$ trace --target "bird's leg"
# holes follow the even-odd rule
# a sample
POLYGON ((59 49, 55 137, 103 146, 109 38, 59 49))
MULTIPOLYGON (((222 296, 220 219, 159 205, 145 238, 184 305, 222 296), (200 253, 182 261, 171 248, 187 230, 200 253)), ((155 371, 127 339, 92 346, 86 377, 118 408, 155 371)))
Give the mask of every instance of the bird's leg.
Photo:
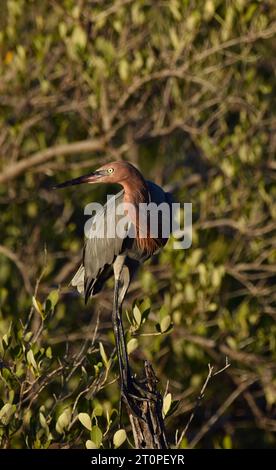
POLYGON ((129 363, 122 320, 122 304, 130 282, 130 276, 123 256, 118 256, 113 266, 114 270, 115 285, 114 288, 114 300, 112 316, 112 320, 116 346, 117 353, 120 372, 121 390, 121 396, 137 417, 144 419, 140 407, 140 403, 154 399, 154 395, 145 387, 134 378, 129 363))
POLYGON ((119 280, 115 278, 114 298, 114 302, 112 318, 115 340, 118 359, 120 372, 121 390, 121 397, 128 405, 132 410, 137 417, 143 419, 139 406, 134 402, 133 397, 134 397, 133 393, 134 389, 133 385, 133 381, 128 359, 123 327, 121 315, 121 306, 119 303, 119 280))
POLYGON ((120 372, 120 379, 121 383, 122 397, 127 403, 138 417, 142 418, 140 409, 138 405, 138 402, 146 400, 150 400, 153 398, 153 394, 134 379, 129 363, 121 314, 122 314, 122 295, 119 296, 121 278, 115 278, 114 298, 114 302, 112 319, 117 353, 120 372))
POLYGON ((114 333, 119 364, 121 380, 122 384, 127 388, 131 379, 131 372, 128 359, 123 328, 121 316, 121 307, 119 304, 119 294, 120 280, 115 278, 114 298, 113 313, 112 317, 114 333))
POLYGON ((129 271, 125 264, 126 259, 125 255, 118 255, 113 265, 115 282, 114 291, 113 318, 113 326, 116 344, 119 365, 120 369, 121 383, 126 389, 130 386, 132 376, 128 358, 124 332, 121 315, 122 315, 122 304, 130 282, 130 278, 129 271))
POLYGON ((121 287, 122 278, 121 276, 123 268, 123 263, 120 268, 115 270, 114 300, 112 320, 117 352, 120 373, 121 389, 121 397, 128 405, 132 410, 136 416, 142 419, 141 411, 135 399, 142 400, 142 394, 143 390, 139 388, 138 384, 133 378, 131 369, 129 363, 122 320, 122 304, 125 293, 129 284, 129 278, 125 275, 123 284, 121 287))
POLYGON ((121 321, 119 309, 119 279, 115 279, 114 298, 113 310, 112 319, 114 333, 116 346, 121 378, 122 382, 125 383, 127 382, 127 358, 125 358, 123 353, 125 349, 124 347, 125 343, 124 335, 122 338, 121 335, 122 329, 121 325, 121 321))

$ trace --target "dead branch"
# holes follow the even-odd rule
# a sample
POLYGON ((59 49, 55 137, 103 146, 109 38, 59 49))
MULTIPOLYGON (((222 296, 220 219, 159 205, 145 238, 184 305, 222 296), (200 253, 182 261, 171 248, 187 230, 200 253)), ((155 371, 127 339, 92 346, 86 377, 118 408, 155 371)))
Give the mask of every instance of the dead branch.
POLYGON ((133 432, 135 447, 139 449, 167 449, 168 445, 166 439, 164 422, 162 413, 163 403, 162 396, 158 391, 156 385, 158 381, 151 365, 146 360, 144 366, 146 380, 145 385, 146 389, 150 392, 151 398, 142 398, 138 400, 132 397, 136 405, 140 410, 142 414, 142 418, 137 417, 127 405, 127 409, 133 432))

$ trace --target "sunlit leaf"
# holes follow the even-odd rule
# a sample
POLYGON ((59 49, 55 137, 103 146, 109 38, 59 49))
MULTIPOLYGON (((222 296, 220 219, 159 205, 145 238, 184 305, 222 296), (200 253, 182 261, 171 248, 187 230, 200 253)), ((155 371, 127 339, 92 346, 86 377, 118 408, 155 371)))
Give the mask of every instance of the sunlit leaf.
POLYGON ((138 340, 135 338, 133 338, 129 340, 127 344, 127 353, 130 354, 136 349, 137 349, 138 345, 138 340))
POLYGON ((124 429, 120 429, 114 434, 113 439, 113 443, 115 448, 117 448, 121 446, 125 441, 127 437, 126 432, 124 429))
POLYGON ((7 403, 1 408, 0 413, 0 421, 4 426, 8 425, 10 421, 16 410, 16 406, 9 403, 7 403))
POLYGON ((72 409, 68 408, 64 410, 58 418, 58 419, 56 423, 56 431, 61 434, 67 429, 71 421, 71 410, 72 409))
POLYGON ((91 431, 92 427, 92 424, 90 416, 86 413, 79 413, 78 416, 78 418, 81 423, 84 427, 90 431, 91 431))
POLYGON ((27 353, 27 355, 26 355, 28 363, 34 367, 34 369, 37 369, 37 365, 36 361, 34 357, 33 351, 30 349, 27 353))
POLYGON ((163 402, 163 406, 162 413, 163 411, 163 416, 166 416, 168 413, 170 409, 172 401, 172 397, 171 393, 169 393, 164 397, 163 402))
POLYGON ((89 449, 96 449, 99 447, 91 440, 87 440, 85 444, 86 448, 89 449))
POLYGON ((42 305, 34 296, 32 299, 32 302, 35 309, 40 315, 43 320, 45 317, 45 313, 42 305))
POLYGON ((162 333, 166 332, 170 327, 171 325, 171 317, 170 315, 166 315, 162 320, 160 323, 160 328, 162 333))
POLYGON ((91 430, 91 439, 95 444, 97 447, 98 449, 100 446, 102 441, 102 437, 103 437, 101 429, 97 426, 93 426, 91 430))
POLYGON ((99 344, 101 357, 106 368, 110 367, 109 366, 109 361, 104 348, 103 344, 100 342, 99 344))
POLYGON ((142 316, 140 310, 136 304, 133 309, 133 314, 135 321, 138 327, 139 326, 140 326, 142 318, 142 316))

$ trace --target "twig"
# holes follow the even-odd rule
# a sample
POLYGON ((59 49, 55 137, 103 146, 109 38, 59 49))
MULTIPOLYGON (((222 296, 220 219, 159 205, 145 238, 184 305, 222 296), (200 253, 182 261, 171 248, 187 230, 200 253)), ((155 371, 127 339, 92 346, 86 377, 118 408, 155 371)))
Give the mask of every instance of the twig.
POLYGON ((219 408, 215 414, 205 423, 197 434, 192 440, 189 444, 189 448, 194 448, 202 438, 218 420, 235 400, 241 394, 252 384, 257 381, 257 378, 251 379, 246 380, 237 387, 230 395, 226 401, 219 408))
POLYGON ((186 425, 179 438, 176 442, 176 446, 178 447, 185 436, 188 429, 190 425, 193 420, 196 413, 200 405, 202 400, 204 397, 204 393, 211 378, 221 373, 231 366, 229 362, 227 356, 225 366, 221 369, 214 373, 214 367, 209 364, 208 365, 208 374, 204 383, 201 389, 199 396, 197 397, 196 404, 192 412, 186 425))

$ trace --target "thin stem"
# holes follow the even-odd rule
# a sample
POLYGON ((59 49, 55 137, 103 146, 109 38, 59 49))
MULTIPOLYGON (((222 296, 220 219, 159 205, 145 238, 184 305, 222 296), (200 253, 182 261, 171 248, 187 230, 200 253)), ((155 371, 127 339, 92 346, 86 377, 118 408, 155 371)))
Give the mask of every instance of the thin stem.
POLYGON ((115 280, 114 297, 114 302, 112 318, 115 339, 117 352, 120 371, 121 385, 123 387, 127 387, 130 379, 131 379, 131 374, 128 359, 123 328, 121 316, 121 310, 119 304, 119 280, 115 280))

